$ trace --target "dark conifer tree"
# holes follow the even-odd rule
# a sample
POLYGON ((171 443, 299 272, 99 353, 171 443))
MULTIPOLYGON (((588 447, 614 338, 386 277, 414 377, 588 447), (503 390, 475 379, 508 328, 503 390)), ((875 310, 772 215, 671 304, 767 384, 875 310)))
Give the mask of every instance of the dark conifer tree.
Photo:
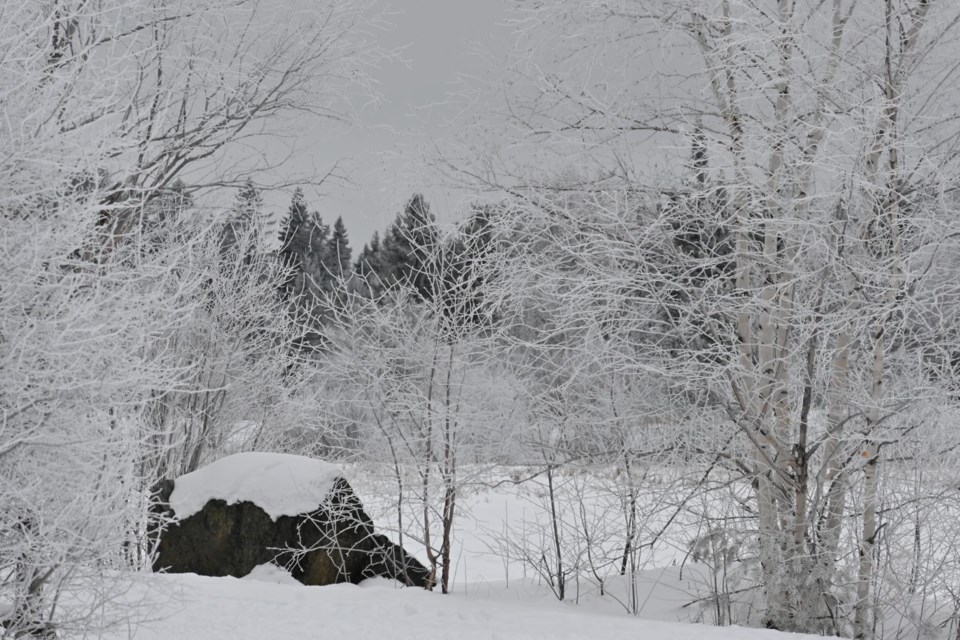
POLYGON ((300 240, 298 232, 306 221, 307 209, 302 190, 298 187, 294 192, 292 199, 285 216, 281 221, 280 225, 278 258, 283 266, 291 270, 282 287, 285 290, 295 289, 295 281, 298 275, 302 273, 303 253, 298 241, 300 240))
POLYGON ((364 245, 353 267, 353 276, 352 281, 356 291, 368 296, 375 297, 381 295, 383 288, 381 280, 382 266, 382 250, 379 232, 375 231, 369 243, 364 245))
POLYGON ((408 202, 382 237, 375 233, 370 242, 364 246, 354 266, 354 270, 367 293, 375 297, 388 287, 399 284, 413 287, 421 299, 432 299, 437 286, 434 275, 436 265, 430 264, 439 249, 439 232, 435 219, 422 195, 416 193, 408 202))
POLYGON ((443 247, 442 258, 445 265, 438 284, 442 313, 450 324, 449 331, 494 321, 490 310, 485 308, 481 291, 486 262, 494 249, 494 238, 491 220, 495 206, 477 207, 468 219, 461 224, 455 236, 443 247))
POLYGON ((351 272, 351 255, 352 251, 349 245, 347 233, 342 217, 338 217, 333 227, 332 233, 328 239, 324 259, 325 266, 329 276, 335 279, 346 280, 351 272))
POLYGON ((298 187, 294 193, 286 216, 281 224, 279 257, 292 271, 285 287, 288 297, 309 296, 316 297, 328 279, 324 263, 324 257, 329 239, 329 227, 325 225, 317 212, 309 211, 302 190, 298 187))
POLYGON ((308 220, 308 212, 307 207, 302 189, 298 187, 295 190, 286 214, 280 225, 280 241, 281 245, 280 254, 294 257, 298 257, 304 254, 306 245, 302 231, 308 220))
POLYGON ((368 277, 371 274, 378 274, 381 269, 381 246, 379 232, 375 231, 369 243, 364 245, 353 267, 354 272, 364 277, 368 277))
POLYGON ((437 247, 439 235, 435 219, 426 202, 420 194, 415 194, 408 202, 384 237, 381 253, 381 277, 387 284, 400 283, 413 287, 422 299, 431 299, 434 294, 429 262, 437 247))
MULTIPOLYGON (((263 200, 258 188, 248 179, 245 184, 237 194, 230 214, 224 226, 221 244, 221 251, 226 255, 232 251, 246 234, 255 232, 256 226, 262 218, 263 210, 263 200)), ((243 259, 249 263, 252 256, 248 255, 243 259)), ((249 247, 248 253, 253 249, 249 247)))
POLYGON ((330 276, 326 269, 325 260, 330 231, 317 212, 309 210, 302 189, 296 188, 286 215, 280 226, 280 246, 278 257, 290 271, 287 280, 282 286, 281 295, 287 301, 290 311, 302 322, 308 323, 311 328, 304 343, 296 347, 315 350, 323 344, 322 326, 330 276))

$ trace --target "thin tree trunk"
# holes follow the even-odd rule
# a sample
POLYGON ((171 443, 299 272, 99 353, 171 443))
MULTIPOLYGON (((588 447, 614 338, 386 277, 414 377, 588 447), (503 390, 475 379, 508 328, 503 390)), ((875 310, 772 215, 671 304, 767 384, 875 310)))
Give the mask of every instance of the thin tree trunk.
POLYGON ((548 492, 550 501, 552 532, 556 556, 556 561, 555 566, 557 590, 556 594, 559 600, 564 600, 565 596, 565 579, 562 555, 562 544, 558 521, 559 515, 556 508, 557 498, 555 493, 554 476, 554 465, 550 463, 547 469, 548 492))
POLYGON ((452 532, 454 520, 456 500, 456 455, 453 441, 455 425, 454 417, 450 415, 452 411, 451 394, 454 354, 454 348, 451 344, 447 364, 446 385, 444 403, 444 444, 443 465, 444 499, 442 517, 441 568, 441 589, 444 594, 449 592, 451 561, 452 532))

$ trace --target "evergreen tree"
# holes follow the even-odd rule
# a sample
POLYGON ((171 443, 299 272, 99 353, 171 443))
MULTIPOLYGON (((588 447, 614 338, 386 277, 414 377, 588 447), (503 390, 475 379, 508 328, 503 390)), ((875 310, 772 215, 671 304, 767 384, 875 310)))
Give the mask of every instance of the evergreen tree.
POLYGON ((380 295, 383 289, 381 279, 382 267, 381 262, 382 258, 380 237, 379 232, 375 231, 369 243, 364 245, 353 267, 354 276, 351 280, 355 290, 369 297, 376 297, 380 295))
POLYGON ((329 228, 316 211, 309 211, 301 188, 297 188, 294 193, 286 216, 281 225, 279 257, 284 265, 291 269, 291 274, 284 286, 289 297, 306 296, 316 297, 328 278, 324 263, 324 256, 329 239, 329 228))
POLYGON ((290 256, 291 265, 298 264, 299 257, 303 254, 306 246, 304 241, 305 236, 301 232, 307 221, 308 217, 307 207, 302 189, 297 187, 294 192, 286 215, 280 225, 280 255, 290 256))
MULTIPOLYGON (((237 194, 229 217, 224 226, 221 242, 221 251, 224 255, 229 254, 238 245, 245 234, 256 232, 262 220, 263 210, 263 202, 261 194, 252 181, 248 180, 237 194)), ((249 255, 243 259, 249 261, 249 255)))
POLYGON ((349 245, 347 233, 342 217, 338 217, 334 224, 332 232, 328 240, 324 257, 324 263, 329 276, 338 279, 346 280, 351 272, 351 255, 352 251, 349 245))
POLYGON ((446 243, 442 250, 442 277, 438 283, 440 308, 449 324, 449 331, 494 320, 491 310, 485 308, 482 294, 483 274, 486 270, 486 262, 495 248, 492 217, 497 209, 494 205, 475 208, 470 217, 460 225, 455 236, 446 243))
POLYGON ((399 284, 413 287, 422 300, 432 299, 439 286, 431 274, 436 269, 430 263, 439 248, 439 232, 435 219, 422 195, 416 193, 408 202, 382 237, 376 232, 370 242, 364 246, 354 266, 354 270, 369 295, 376 298, 387 287, 399 284))
POLYGON ((308 212, 302 189, 298 187, 294 192, 286 215, 280 225, 280 248, 278 254, 279 259, 282 265, 291 271, 282 287, 288 295, 296 296, 304 293, 303 265, 307 247, 306 234, 302 232, 307 228, 308 212))
POLYGON ((233 221, 244 227, 248 227, 253 224, 260 218, 263 210, 263 200, 258 188, 248 179, 244 185, 235 197, 233 221))
POLYGON ((381 246, 379 232, 375 231, 369 243, 364 245, 353 267, 354 272, 364 277, 368 277, 372 274, 379 274, 381 267, 380 263, 381 255, 381 246))
POLYGON ((439 237, 436 221, 426 202, 420 194, 415 194, 408 202, 403 211, 399 214, 383 239, 381 254, 380 271, 381 279, 387 284, 401 283, 413 287, 422 299, 432 299, 434 290, 431 281, 428 261, 436 249, 439 237))
POLYGON ((294 346, 298 348, 317 349, 325 343, 321 327, 332 300, 333 282, 327 258, 331 241, 330 228, 324 223, 318 212, 309 210, 302 189, 296 188, 286 215, 281 225, 280 237, 281 245, 278 256, 284 266, 291 270, 281 289, 281 296, 287 300, 289 310, 301 322, 306 323, 310 328, 303 343, 294 346))

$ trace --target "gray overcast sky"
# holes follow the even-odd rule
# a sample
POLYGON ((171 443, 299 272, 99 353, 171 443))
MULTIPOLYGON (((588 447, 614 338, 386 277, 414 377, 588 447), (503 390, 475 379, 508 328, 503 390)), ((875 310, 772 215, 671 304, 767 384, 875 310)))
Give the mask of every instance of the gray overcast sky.
POLYGON ((510 43, 510 29, 504 26, 509 0, 397 0, 380 2, 394 28, 375 32, 382 46, 389 49, 402 48, 403 63, 394 61, 372 72, 383 98, 380 104, 368 106, 359 114, 361 125, 333 135, 319 131, 308 144, 298 143, 308 151, 301 151, 297 159, 322 172, 339 160, 355 186, 325 185, 323 196, 307 192, 310 207, 317 209, 328 224, 342 214, 356 253, 375 231, 386 227, 407 198, 416 190, 423 192, 441 220, 451 220, 458 201, 464 198, 430 185, 428 179, 421 174, 422 164, 416 149, 455 130, 443 123, 457 112, 453 105, 443 106, 462 76, 486 77, 497 72, 495 62, 510 43), (478 54, 478 50, 490 52, 490 59, 478 54))

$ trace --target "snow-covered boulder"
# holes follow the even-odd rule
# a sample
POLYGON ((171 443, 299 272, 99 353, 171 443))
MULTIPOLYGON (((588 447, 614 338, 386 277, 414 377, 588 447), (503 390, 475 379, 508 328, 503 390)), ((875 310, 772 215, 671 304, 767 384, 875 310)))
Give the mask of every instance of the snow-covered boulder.
POLYGON ((165 523, 154 531, 158 547, 153 569, 204 575, 244 577, 261 565, 271 563, 287 570, 296 580, 307 585, 323 585, 341 582, 357 583, 374 575, 391 578, 412 586, 430 587, 430 571, 383 535, 375 533, 372 522, 338 467, 311 458, 273 453, 241 453, 226 457, 159 487, 153 512, 165 523))

